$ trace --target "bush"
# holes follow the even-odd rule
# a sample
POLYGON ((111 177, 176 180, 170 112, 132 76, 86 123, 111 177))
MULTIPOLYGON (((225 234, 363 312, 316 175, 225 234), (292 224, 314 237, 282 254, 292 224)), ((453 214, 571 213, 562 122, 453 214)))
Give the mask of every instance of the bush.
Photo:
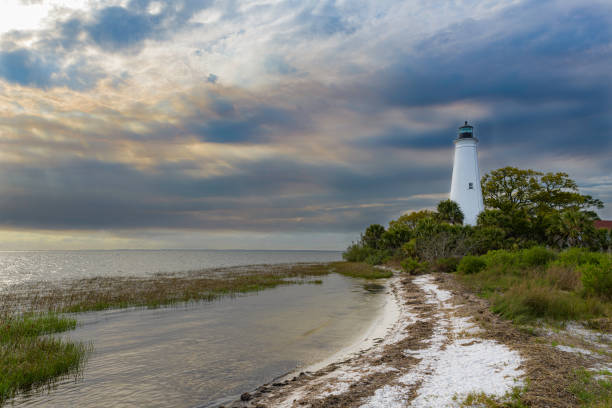
POLYGON ((429 264, 426 262, 419 262, 413 258, 408 258, 402 262, 401 265, 404 271, 412 275, 416 275, 427 272, 429 264))
POLYGON ((606 256, 605 254, 591 251, 587 249, 581 248, 570 248, 560 253, 556 262, 555 263, 560 265, 567 266, 579 266, 587 264, 600 264, 602 260, 605 260, 606 256))
POLYGON ((438 272, 451 273, 456 271, 460 261, 460 258, 450 257, 448 258, 441 258, 436 261, 435 268, 438 272))
POLYGON ((385 251, 378 250, 374 250, 364 259, 365 263, 372 265, 378 265, 382 264, 389 258, 389 254, 385 251))
POLYGON ((343 259, 349 262, 364 262, 375 250, 371 248, 362 246, 361 244, 351 244, 343 254, 343 259))
POLYGON ((484 260, 479 257, 473 256, 464 256, 459 263, 457 270, 458 272, 466 274, 472 274, 477 273, 485 269, 487 265, 484 260))
POLYGON ((513 252, 505 250, 493 250, 488 252, 480 258, 486 263, 487 267, 491 267, 500 266, 504 268, 518 264, 520 260, 520 254, 517 252, 513 252))
POLYGON ((609 258, 605 260, 602 260, 602 264, 586 264, 579 268, 582 273, 582 281, 584 289, 587 293, 596 295, 606 299, 612 299, 612 262, 609 258))
POLYGON ((532 267, 543 266, 552 261, 556 258, 556 254, 552 251, 546 248, 539 246, 535 246, 528 249, 521 250, 521 261, 524 266, 530 266, 532 267))

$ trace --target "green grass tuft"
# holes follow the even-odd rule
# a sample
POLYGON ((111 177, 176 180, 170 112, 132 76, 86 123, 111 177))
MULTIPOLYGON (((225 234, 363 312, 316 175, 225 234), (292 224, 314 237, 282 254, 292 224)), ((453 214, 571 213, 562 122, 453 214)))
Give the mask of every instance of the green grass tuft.
POLYGON ((20 391, 27 391, 33 388, 49 385, 54 379, 80 370, 84 363, 91 348, 81 343, 75 343, 54 338, 41 336, 74 329, 76 325, 76 320, 50 313, 37 315, 31 314, 20 316, 5 316, 0 319, 0 404, 20 391))
POLYGON ((604 378, 599 378, 592 372, 581 368, 574 373, 574 380, 569 391, 577 397, 582 407, 589 408, 608 408, 612 406, 612 380, 604 378))

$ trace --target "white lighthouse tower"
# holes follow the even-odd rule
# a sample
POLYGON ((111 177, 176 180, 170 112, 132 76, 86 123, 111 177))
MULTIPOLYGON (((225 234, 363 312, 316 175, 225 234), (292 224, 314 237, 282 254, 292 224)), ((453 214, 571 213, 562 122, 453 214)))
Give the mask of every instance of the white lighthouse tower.
POLYGON ((478 214, 484 210, 483 200, 480 181, 477 146, 478 146, 478 139, 474 137, 473 131, 473 127, 466 121, 464 125, 460 127, 458 135, 454 142, 455 146, 454 162, 451 188, 450 199, 458 203, 464 215, 464 224, 472 225, 476 225, 478 214))

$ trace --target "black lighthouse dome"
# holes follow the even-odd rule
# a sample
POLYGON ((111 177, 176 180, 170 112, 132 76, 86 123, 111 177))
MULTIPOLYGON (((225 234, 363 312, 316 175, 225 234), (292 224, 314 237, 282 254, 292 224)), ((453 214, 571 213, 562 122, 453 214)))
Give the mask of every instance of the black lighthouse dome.
POLYGON ((458 139, 464 139, 473 138, 473 126, 469 125, 467 121, 465 121, 464 125, 460 127, 459 128, 458 135, 458 139))

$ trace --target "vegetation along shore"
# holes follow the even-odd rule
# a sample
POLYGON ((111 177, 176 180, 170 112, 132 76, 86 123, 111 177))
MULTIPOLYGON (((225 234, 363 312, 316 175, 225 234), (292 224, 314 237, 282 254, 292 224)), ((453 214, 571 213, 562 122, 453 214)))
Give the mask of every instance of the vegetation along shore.
MULTIPOLYGON (((554 381, 544 381, 533 366, 527 372, 524 389, 510 403, 508 398, 487 399, 477 398, 472 402, 492 406, 571 406, 612 407, 612 239, 610 230, 595 228, 596 210, 602 208, 602 201, 582 193, 566 173, 549 173, 506 167, 491 172, 483 177, 482 183, 485 211, 479 214, 477 226, 462 226, 463 216, 457 204, 449 200, 440 202, 436 211, 425 210, 403 215, 388 226, 372 225, 367 228, 359 241, 351 245, 344 254, 346 260, 401 267, 403 273, 413 276, 435 273, 442 274, 445 283, 450 276, 455 292, 470 299, 472 293, 480 297, 495 315, 482 321, 483 310, 478 310, 474 317, 485 328, 499 318, 512 322, 513 327, 507 327, 507 335, 528 336, 519 349, 527 344, 543 345, 535 355, 545 360, 552 347, 557 355, 572 354, 554 362, 546 369, 554 381), (541 387, 542 382, 549 385, 548 392, 541 387)), ((533 347, 523 353, 533 359, 533 347)))

